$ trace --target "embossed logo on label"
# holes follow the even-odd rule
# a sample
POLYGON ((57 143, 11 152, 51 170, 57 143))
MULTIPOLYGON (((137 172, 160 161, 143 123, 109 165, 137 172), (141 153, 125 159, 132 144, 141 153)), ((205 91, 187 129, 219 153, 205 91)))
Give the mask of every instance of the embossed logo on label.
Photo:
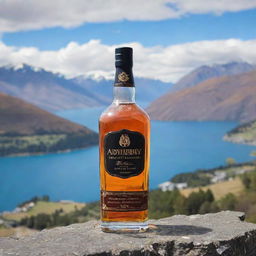
POLYGON ((118 80, 122 82, 127 82, 129 79, 129 77, 127 73, 125 72, 120 72, 122 73, 118 74, 118 80))
POLYGON ((123 147, 128 147, 130 144, 130 139, 128 135, 126 134, 122 134, 120 137, 119 141, 119 145, 123 147))

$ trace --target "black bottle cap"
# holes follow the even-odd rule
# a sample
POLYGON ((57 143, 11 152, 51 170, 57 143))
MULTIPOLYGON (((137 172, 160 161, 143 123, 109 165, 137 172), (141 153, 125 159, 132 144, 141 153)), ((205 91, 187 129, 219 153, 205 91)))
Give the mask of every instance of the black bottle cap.
POLYGON ((122 47, 120 48, 116 48, 115 51, 115 66, 118 67, 132 67, 133 65, 133 49, 129 47, 122 47))

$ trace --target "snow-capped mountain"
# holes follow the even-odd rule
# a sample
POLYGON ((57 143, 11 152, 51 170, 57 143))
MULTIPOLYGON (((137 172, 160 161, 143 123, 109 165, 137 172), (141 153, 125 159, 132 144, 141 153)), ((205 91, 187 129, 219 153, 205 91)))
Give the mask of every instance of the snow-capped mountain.
MULTIPOLYGON (((17 65, 11 65, 0 67, 0 91, 10 95, 18 97, 34 104, 42 108, 52 111, 67 109, 97 106, 109 104, 112 99, 112 88, 113 80, 108 80, 103 77, 99 77, 91 76, 91 78, 81 76, 73 79, 68 79, 60 74, 53 73, 38 67, 33 67, 26 64, 21 64, 17 65)), ((137 100, 148 103, 162 95, 170 89, 171 84, 164 83, 158 80, 135 78, 137 91, 137 100)))

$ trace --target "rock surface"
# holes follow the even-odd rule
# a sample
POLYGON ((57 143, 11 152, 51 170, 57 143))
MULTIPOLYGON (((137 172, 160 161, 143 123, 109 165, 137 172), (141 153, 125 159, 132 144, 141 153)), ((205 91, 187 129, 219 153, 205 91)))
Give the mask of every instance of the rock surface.
POLYGON ((195 215, 189 216, 178 215, 163 219, 150 221, 151 227, 149 231, 145 233, 131 234, 113 234, 101 232, 98 221, 92 221, 82 224, 75 224, 65 227, 60 227, 40 232, 20 239, 8 238, 4 238, 0 239, 0 256, 47 256, 79 256, 90 255, 105 256, 118 255, 122 256, 129 255, 133 256, 146 255, 195 256, 252 256, 256 255, 256 225, 251 223, 243 222, 244 214, 239 212, 224 211, 216 214, 195 215))

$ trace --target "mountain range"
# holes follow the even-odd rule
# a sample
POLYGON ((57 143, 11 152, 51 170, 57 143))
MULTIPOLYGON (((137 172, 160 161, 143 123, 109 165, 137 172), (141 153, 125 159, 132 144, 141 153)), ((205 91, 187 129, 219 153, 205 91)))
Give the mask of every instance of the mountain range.
MULTIPOLYGON (((44 109, 51 111, 98 106, 109 104, 112 100, 112 87, 113 81, 102 78, 101 80, 96 80, 80 76, 72 79, 68 79, 63 76, 41 69, 24 64, 16 66, 6 66, 0 67, 0 92, 2 92, 9 95, 18 97, 26 101, 34 104, 44 109)), ((159 80, 137 78, 136 81, 137 94, 138 98, 142 101, 150 102, 165 93, 170 89, 171 84, 162 82, 159 80)))
MULTIPOLYGON (((167 92, 168 92, 172 85, 172 83, 166 83, 159 80, 144 78, 136 77, 135 79, 136 97, 139 102, 149 103, 156 99, 167 92)), ((102 97, 108 104, 111 103, 113 96, 113 86, 114 80, 107 80, 103 78, 97 81, 81 76, 76 78, 72 79, 73 82, 86 89, 93 92, 97 95, 102 97)))
MULTIPOLYGON (((143 102, 147 104, 151 103, 147 109, 152 119, 161 120, 232 120, 246 122, 254 119, 256 114, 255 106, 256 106, 255 94, 256 84, 255 72, 256 68, 255 65, 242 62, 231 62, 222 65, 202 66, 196 69, 183 77, 175 84, 160 82, 162 81, 143 78, 136 78, 136 94, 139 102, 143 102)), ((0 68, 0 91, 10 95, 18 97, 36 105, 43 109, 51 111, 107 105, 112 101, 112 87, 113 81, 102 78, 98 80, 82 76, 68 79, 58 74, 24 64, 17 66, 6 66, 0 68)))
POLYGON ((176 91, 184 89, 191 87, 211 78, 225 76, 229 76, 251 71, 256 69, 256 66, 245 62, 229 62, 229 63, 213 65, 212 66, 206 65, 201 66, 188 73, 188 74, 184 76, 176 83, 171 87, 170 91, 176 91))
POLYGON ((175 120, 179 121, 184 120, 198 121, 213 120, 221 120, 247 122, 256 118, 256 70, 235 75, 224 76, 208 79, 192 87, 168 93, 151 103, 147 110, 153 120, 175 120))

